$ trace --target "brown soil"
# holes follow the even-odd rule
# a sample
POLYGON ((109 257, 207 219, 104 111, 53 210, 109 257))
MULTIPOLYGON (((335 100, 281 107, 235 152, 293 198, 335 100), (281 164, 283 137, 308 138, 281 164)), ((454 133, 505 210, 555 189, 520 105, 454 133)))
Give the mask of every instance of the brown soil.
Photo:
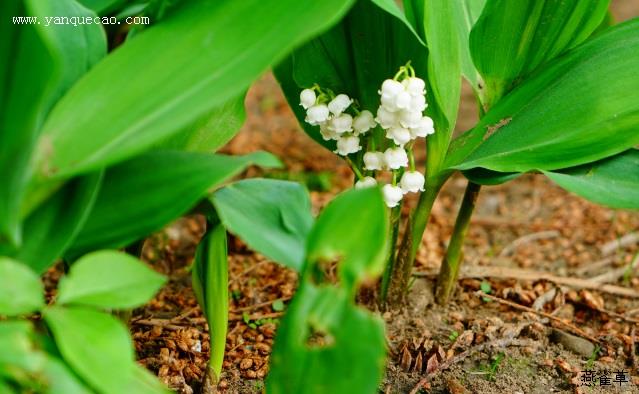
MULTIPOLYGON (((436 272, 446 246, 465 185, 463 177, 450 179, 437 202, 416 262, 415 271, 424 275, 416 276, 405 311, 379 313, 387 323, 387 336, 390 344, 387 371, 379 392, 406 393, 416 390, 419 380, 428 379, 422 389, 434 393, 599 393, 639 393, 639 374, 635 347, 639 300, 596 290, 581 290, 543 280, 462 278, 451 303, 445 307, 434 305, 432 291, 436 272), (616 370, 630 373, 632 381, 621 385, 582 387, 583 370, 607 371, 614 382, 616 370), (498 298, 554 315, 565 324, 475 295, 482 288, 498 298), (591 337, 600 342, 595 353, 592 342, 579 337, 591 337), (576 328, 581 335, 569 335, 576 328)), ((602 208, 563 191, 542 176, 527 175, 505 185, 483 188, 465 247, 464 266, 517 268, 529 271, 541 271, 564 277, 589 279, 631 263, 639 253, 639 240, 619 247, 604 255, 602 249, 624 236, 639 231, 639 214, 602 208)), ((143 257, 172 280, 148 306, 135 311, 130 323, 140 362, 155 373, 170 387, 182 393, 199 392, 209 353, 207 325, 191 291, 188 269, 203 228, 201 218, 187 216, 146 241, 143 257)), ((280 314, 271 304, 277 299, 286 302, 295 294, 296 274, 247 249, 238 239, 230 238, 230 319, 223 376, 218 388, 227 393, 261 393, 280 314)), ((309 174, 323 173, 324 185, 311 193, 315 214, 337 193, 352 185, 352 175, 344 163, 302 133, 271 76, 267 75, 252 88, 247 99, 248 119, 241 132, 224 148, 225 153, 240 154, 262 149, 280 156, 287 166, 286 173, 297 179, 309 179, 309 174)), ((474 105, 466 97, 461 106, 463 114, 457 129, 468 129, 476 117, 474 105)), ((615 278, 611 283, 639 291, 637 268, 615 278)), ((619 19, 639 14, 637 1, 618 1, 615 8, 619 19)), ((252 169, 242 176, 260 176, 260 170, 252 169)))

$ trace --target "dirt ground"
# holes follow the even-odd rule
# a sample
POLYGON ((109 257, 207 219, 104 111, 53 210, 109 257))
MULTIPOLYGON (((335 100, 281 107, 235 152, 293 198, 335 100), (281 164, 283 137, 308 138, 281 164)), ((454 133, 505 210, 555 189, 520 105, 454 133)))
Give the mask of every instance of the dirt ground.
MULTIPOLYGON (((389 346, 388 366, 380 393, 430 392, 435 393, 639 393, 639 375, 636 346, 639 315, 639 213, 605 209, 567 193, 540 175, 527 175, 499 187, 483 187, 465 247, 464 265, 459 286, 449 306, 435 306, 432 291, 435 275, 445 249, 465 185, 463 177, 455 177, 448 182, 435 206, 416 263, 407 309, 396 313, 376 312, 386 321, 389 346)), ((147 307, 134 311, 130 324, 140 362, 179 393, 198 393, 209 352, 207 326, 191 291, 189 266, 204 226, 200 217, 186 217, 145 242, 144 259, 170 277, 170 282, 147 307)), ((223 376, 218 388, 227 393, 261 393, 279 317, 285 312, 272 304, 291 300, 296 286, 296 274, 247 249, 239 240, 230 237, 230 319, 223 376)), ((280 156, 286 164, 286 171, 263 173, 253 168, 242 176, 268 176, 302 181, 310 188, 314 211, 318 212, 337 193, 353 184, 349 168, 336 157, 316 144, 299 129, 272 76, 266 75, 250 91, 247 99, 248 119, 241 132, 223 149, 225 153, 240 154, 262 149, 280 156)), ((461 107, 460 132, 470 127, 477 117, 468 91, 461 107)), ((639 15, 638 1, 614 1, 617 20, 639 15)))

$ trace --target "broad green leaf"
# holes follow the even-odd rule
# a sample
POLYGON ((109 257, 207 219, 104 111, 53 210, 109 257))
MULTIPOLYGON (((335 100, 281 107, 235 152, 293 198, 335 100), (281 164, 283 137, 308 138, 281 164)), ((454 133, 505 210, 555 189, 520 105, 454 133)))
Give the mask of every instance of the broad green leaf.
POLYGON ((368 188, 360 190, 350 190, 341 194, 328 204, 318 218, 308 238, 307 249, 307 264, 314 265, 320 262, 338 260, 338 271, 343 282, 349 287, 354 289, 355 285, 365 279, 379 275, 383 271, 389 244, 389 231, 388 212, 383 201, 380 190, 376 188, 368 188))
POLYGON ((62 256, 84 224, 91 210, 96 199, 102 178, 102 172, 75 179, 68 183, 26 218, 24 226, 24 241, 21 247, 16 251, 11 251, 0 245, 0 254, 5 253, 22 262, 38 273, 42 273, 47 270, 56 259, 62 256))
POLYGON ((98 251, 84 256, 74 263, 68 275, 64 276, 60 282, 57 300, 58 304, 69 304, 91 306, 99 308, 122 309, 132 309, 142 305, 150 300, 166 281, 164 276, 156 272, 137 259, 125 253, 113 251, 98 251))
POLYGON ((215 151, 227 143, 240 129, 246 118, 246 114, 244 104, 245 94, 242 94, 238 97, 230 100, 211 111, 192 125, 174 135, 167 140, 159 144, 160 149, 172 149, 192 151, 211 152, 215 151))
MULTIPOLYGON (((428 67, 427 76, 429 83, 428 100, 432 107, 429 111, 435 123, 436 133, 428 138, 427 151, 427 178, 433 178, 438 176, 450 142, 458 111, 461 88, 461 41, 457 30, 462 21, 457 19, 462 13, 462 2, 443 0, 405 0, 405 7, 424 38, 428 47, 428 67)), ((433 183, 441 182, 428 179, 429 187, 435 187, 433 183)))
POLYGON ((470 51, 469 39, 471 31, 481 13, 487 0, 463 0, 460 2, 452 2, 456 27, 460 45, 460 52, 461 70, 464 77, 469 81, 475 92, 479 92, 481 78, 473 62, 470 51))
POLYGON ((139 394, 170 394, 174 392, 170 390, 162 383, 148 370, 142 366, 136 363, 133 370, 133 376, 129 384, 123 384, 122 392, 129 392, 139 394))
POLYGON ((237 157, 198 152, 158 151, 144 154, 107 169, 104 178, 102 187, 87 221, 68 252, 69 256, 77 256, 83 253, 100 248, 125 246, 159 229, 190 210, 210 189, 220 185, 252 164, 271 166, 279 164, 276 158, 263 152, 237 157))
POLYGON ((81 4, 97 13, 97 14, 104 15, 116 10, 127 2, 127 0, 78 0, 81 4))
POLYGON ((383 374, 385 355, 384 323, 377 317, 351 303, 346 290, 329 286, 317 287, 309 282, 303 282, 278 329, 271 361, 270 371, 266 384, 268 392, 273 394, 288 393, 305 393, 312 394, 335 393, 364 394, 377 392, 383 374))
POLYGON ((4 375, 1 371, 9 371, 16 368, 23 372, 36 373, 42 368, 45 361, 43 355, 36 352, 33 342, 34 329, 31 323, 24 320, 11 320, 7 321, 0 321, 0 350, 0 376, 4 375))
POLYGON ((616 208, 639 209, 639 150, 631 149, 618 155, 595 162, 572 168, 555 171, 544 171, 544 174, 560 186, 580 196, 596 203, 616 208))
POLYGON ((44 290, 40 279, 33 271, 23 264, 17 261, 4 257, 0 257, 0 315, 14 316, 18 315, 27 314, 37 311, 45 306, 44 299, 44 290))
POLYGON ((498 185, 509 181, 519 177, 522 173, 511 172, 507 173, 497 172, 489 170, 482 168, 475 168, 469 170, 463 171, 463 175, 470 181, 477 184, 482 185, 498 185))
POLYGON ((546 67, 534 77, 526 81, 498 103, 479 123, 474 129, 458 137, 451 145, 446 163, 448 167, 463 169, 482 167, 501 172, 519 172, 560 169, 587 163, 622 152, 639 143, 639 82, 635 70, 639 69, 639 18, 608 29, 603 33, 572 50, 546 67))
POLYGON ((302 266, 305 254, 306 240, 312 226, 311 205, 308 193, 299 183, 264 179, 249 179, 233 183, 217 191, 212 195, 211 199, 222 222, 229 231, 239 237, 253 249, 273 260, 299 271, 302 266))
POLYGON ((217 224, 209 230, 200 242, 196 251, 192 273, 193 279, 193 288, 199 303, 206 317, 209 328, 211 354, 209 364, 215 375, 216 381, 220 377, 224 355, 228 322, 228 272, 227 239, 226 230, 222 224, 217 224))
POLYGON ((45 1, 25 0, 24 8, 16 1, 10 0, 2 4, 2 16, 35 16, 43 21, 36 25, 11 25, 3 23, 2 39, 8 43, 0 48, 3 59, 10 59, 9 63, 0 69, 2 96, 0 100, 0 177, 7 186, 0 189, 0 238, 7 237, 16 245, 21 244, 20 229, 20 206, 30 173, 28 166, 33 146, 43 121, 54 102, 81 76, 106 53, 106 39, 101 26, 94 24, 77 26, 67 25, 46 25, 45 17, 54 15, 75 16, 96 16, 73 0, 45 1))
POLYGON ((527 0, 521 1, 499 0, 488 0, 481 15, 470 34, 470 49, 474 63, 481 74, 485 83, 483 95, 485 108, 490 108, 520 80, 528 75, 544 63, 587 39, 603 20, 607 11, 609 0, 582 1, 578 0, 527 0))
POLYGON ((422 45, 426 46, 426 42, 423 40, 423 36, 418 33, 424 31, 410 22, 406 14, 398 7, 396 1, 392 0, 369 0, 373 3, 402 22, 403 22, 406 27, 413 33, 415 37, 422 45))
POLYGON ((133 347, 126 327, 114 317, 108 314, 90 309, 78 307, 62 307, 54 306, 45 310, 43 314, 46 323, 53 335, 56 344, 64 359, 82 379, 91 385, 93 389, 100 393, 115 394, 121 394, 122 381, 127 382, 133 377, 135 365, 133 347))
POLYGON ((353 1, 333 0, 307 3, 294 0, 256 0, 234 1, 194 0, 185 2, 160 23, 146 29, 102 61, 58 103, 45 124, 36 162, 39 176, 62 178, 89 171, 126 159, 179 131, 229 99, 238 95, 263 71, 288 53, 292 48, 331 25, 347 11, 353 1))
POLYGON ((319 128, 310 126, 304 122, 305 112, 299 104, 299 94, 302 89, 312 86, 316 83, 337 93, 345 93, 358 100, 361 107, 375 113, 380 104, 378 91, 383 81, 394 76, 400 67, 411 61, 420 76, 426 76, 427 51, 412 27, 395 4, 390 1, 359 0, 343 20, 337 25, 322 35, 298 48, 284 61, 276 67, 275 74, 293 111, 307 134, 324 146, 331 150, 335 149, 335 141, 324 141, 319 133, 319 128))
POLYGON ((47 356, 43 365, 41 375, 44 382, 47 388, 46 393, 51 394, 88 394, 92 393, 64 363, 60 360, 52 356, 47 356))

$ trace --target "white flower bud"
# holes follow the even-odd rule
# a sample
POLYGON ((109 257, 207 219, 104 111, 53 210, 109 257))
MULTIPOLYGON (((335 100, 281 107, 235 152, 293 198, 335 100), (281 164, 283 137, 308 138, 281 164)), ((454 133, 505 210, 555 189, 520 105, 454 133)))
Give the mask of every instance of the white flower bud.
POLYGON ((357 135, 365 133, 369 130, 375 127, 377 123, 375 121, 371 112, 367 110, 364 110, 358 115, 354 118, 352 127, 357 135))
POLYGON ((400 113, 399 121, 401 125, 406 128, 416 128, 420 126, 422 117, 422 112, 415 112, 407 110, 402 110, 400 113))
POLYGON ((401 127, 393 127, 388 129, 386 134, 386 138, 391 139, 398 145, 403 146, 411 140, 411 134, 409 130, 405 128, 401 127))
POLYGON ((425 116, 421 118, 419 125, 415 128, 410 129, 413 138, 422 137, 435 133, 433 121, 430 117, 425 116))
POLYGON ((312 125, 318 125, 323 122, 327 121, 329 116, 329 112, 328 107, 324 104, 318 104, 310 107, 307 111, 306 122, 312 125))
POLYGON ((339 138, 339 135, 333 131, 328 127, 328 122, 324 122, 320 124, 320 133, 325 141, 331 140, 335 140, 339 138))
POLYGON ((415 171, 406 171, 403 175, 400 181, 400 185, 402 190, 404 194, 411 192, 416 193, 420 191, 424 191, 424 187, 425 179, 423 175, 419 172, 415 171))
POLYGON ((404 86, 400 82, 390 79, 388 79, 383 82, 381 89, 378 93, 383 96, 393 97, 405 90, 404 86))
POLYGON ((398 169, 401 167, 408 167, 408 157, 406 151, 400 147, 395 148, 388 148, 384 153, 384 158, 386 165, 391 169, 398 169))
POLYGON ((418 96, 411 96, 411 102, 409 108, 410 111, 418 112, 421 114, 427 107, 426 99, 425 96, 421 95, 416 95, 418 96))
POLYGON ((341 134, 345 132, 351 132, 352 130, 353 119, 351 115, 343 113, 330 119, 328 123, 328 129, 338 134, 341 134))
POLYGON ((315 92, 311 89, 305 89, 301 91, 300 96, 300 105, 305 109, 307 109, 314 105, 316 101, 316 96, 315 92))
POLYGON ((394 126, 398 125, 399 121, 398 114, 387 110, 384 106, 380 106, 377 112, 377 116, 375 120, 380 124, 382 128, 387 129, 394 126))
POLYGON ((354 186, 357 189, 367 188, 376 186, 377 185, 377 181, 373 177, 367 176, 357 181, 354 186))
POLYGON ((334 99, 329 102, 328 107, 331 113, 335 115, 339 115, 345 111, 351 104, 353 100, 349 98, 346 94, 338 94, 334 99))
POLYGON ((364 164, 366 170, 372 170, 370 171, 379 170, 383 170, 384 166, 385 166, 384 155, 382 152, 374 152, 366 152, 363 157, 364 164))
POLYGON ((408 109, 411 103, 411 96, 408 92, 404 91, 401 91, 396 97, 395 106, 399 109, 408 109))
POLYGON ((340 137, 337 141, 337 148, 336 153, 341 154, 339 155, 345 156, 349 154, 358 152, 361 148, 360 144, 359 137, 350 135, 351 136, 346 136, 340 137))
POLYGON ((415 77, 411 77, 404 80, 402 83, 408 93, 413 96, 424 95, 425 93, 425 84, 424 80, 415 77))
POLYGON ((397 206, 403 197, 403 192, 401 188, 397 186, 389 185, 391 184, 387 184, 382 187, 382 192, 385 203, 390 208, 397 206))

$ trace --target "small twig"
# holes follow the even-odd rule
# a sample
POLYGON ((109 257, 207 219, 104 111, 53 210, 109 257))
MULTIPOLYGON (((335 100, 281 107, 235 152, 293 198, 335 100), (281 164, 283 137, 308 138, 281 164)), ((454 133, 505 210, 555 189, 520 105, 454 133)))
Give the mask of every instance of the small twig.
POLYGON ((615 256, 610 256, 603 259, 597 261, 577 268, 572 271, 576 276, 581 276, 589 272, 608 266, 615 261, 615 256))
POLYGON ((419 390, 435 376, 439 373, 444 371, 459 362, 462 361, 473 353, 479 352, 491 347, 505 347, 513 344, 521 346, 525 346, 530 343, 512 338, 502 338, 477 345, 447 360, 439 365, 434 371, 422 378, 410 392, 410 394, 415 394, 419 392, 419 390))
POLYGON ((609 255, 615 252, 616 250, 621 249, 636 243, 639 242, 639 232, 633 232, 628 234, 627 234, 620 238, 609 242, 603 245, 600 249, 602 255, 605 256, 609 255))
MULTIPOLYGON (((534 282, 544 280, 561 285, 570 287, 576 289, 593 289, 612 294, 635 298, 639 298, 639 292, 630 288, 614 285, 598 283, 588 279, 573 278, 557 276, 546 272, 494 266, 462 266, 458 278, 484 278, 488 277, 504 279, 511 279, 526 280, 534 282)), ((417 272, 412 275, 430 277, 437 276, 437 271, 430 271, 426 272, 417 272)))
POLYGON ((288 297, 284 297, 260 303, 251 305, 245 307, 234 309, 235 310, 230 310, 230 313, 240 313, 260 308, 262 307, 271 305, 275 302, 279 300, 280 301, 287 301, 291 299, 293 297, 289 296, 288 297))
POLYGON ((542 310, 545 304, 549 303, 553 300, 557 293, 557 289, 556 287, 552 287, 551 289, 537 298, 532 305, 533 309, 538 310, 542 310))
POLYGON ((507 256, 511 254, 520 246, 527 243, 539 240, 549 239, 558 237, 561 234, 555 230, 550 230, 548 231, 542 231, 525 235, 516 239, 508 245, 502 249, 498 257, 503 257, 507 256))
POLYGON ((547 318, 557 323, 562 325, 577 335, 587 339, 595 343, 600 343, 599 340, 591 336, 582 330, 571 324, 566 322, 559 318, 548 313, 541 311, 512 302, 480 291, 472 293, 476 296, 482 298, 488 298, 496 302, 524 311, 533 313, 547 318))
POLYGON ((188 327, 183 326, 179 326, 171 323, 171 320, 159 319, 138 319, 140 320, 131 321, 131 324, 139 325, 152 326, 159 326, 174 331, 187 329, 188 327))
MULTIPOLYGON (((250 320, 255 320, 273 318, 278 318, 284 315, 284 312, 275 312, 271 313, 258 313, 246 316, 250 320)), ((241 320, 245 319, 243 315, 230 315, 229 317, 229 321, 234 321, 241 320)))
POLYGON ((631 355, 631 362, 632 366, 636 373, 639 373, 639 364, 637 363, 636 352, 636 346, 635 342, 636 332, 636 326, 633 326, 630 333, 631 337, 631 347, 630 351, 631 355))
POLYGON ((639 255, 638 253, 631 263, 607 272, 589 279, 592 281, 598 283, 607 283, 616 282, 619 278, 623 277, 630 272, 631 274, 638 268, 639 264, 639 255))
POLYGON ((249 273, 258 267, 262 265, 271 262, 267 260, 263 260, 254 264, 236 276, 235 276, 229 280, 229 283, 238 282, 242 283, 248 279, 241 281, 239 280, 249 273))

